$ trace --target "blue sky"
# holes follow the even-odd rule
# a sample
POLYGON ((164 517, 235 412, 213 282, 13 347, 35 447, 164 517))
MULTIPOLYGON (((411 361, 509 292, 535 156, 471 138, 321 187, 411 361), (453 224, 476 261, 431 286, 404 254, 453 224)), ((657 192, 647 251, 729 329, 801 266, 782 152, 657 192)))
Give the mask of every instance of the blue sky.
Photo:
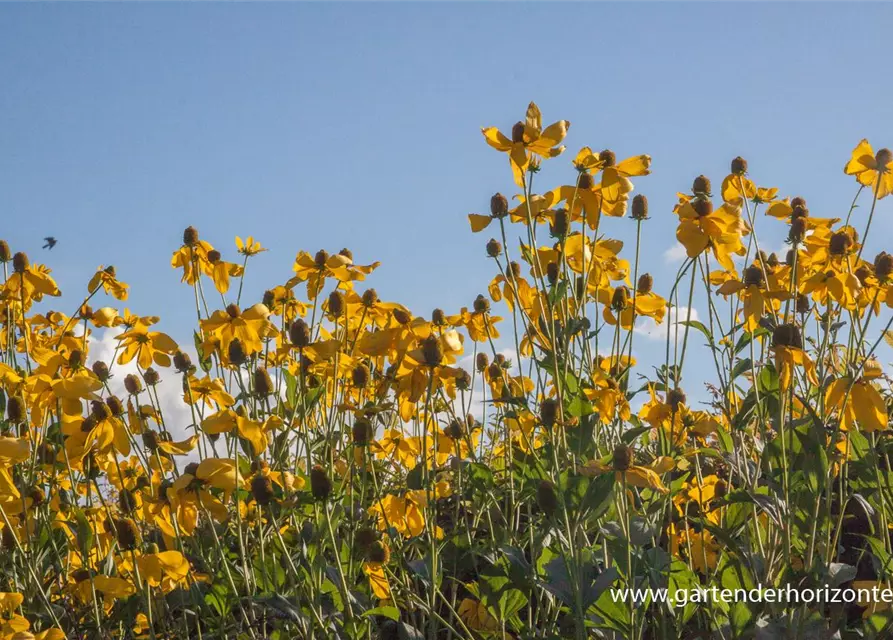
MULTIPOLYGON (((234 235, 254 234, 270 251, 251 262, 246 285, 253 296, 289 277, 296 250, 351 248, 358 262, 383 261, 370 283, 385 299, 398 299, 423 316, 437 305, 453 313, 484 291, 493 271, 483 252, 487 236, 470 234, 466 213, 486 210, 492 192, 515 193, 505 157, 484 145, 480 126, 510 128, 534 99, 548 121, 571 120, 567 154, 554 161, 539 183, 557 184, 572 177, 570 161, 581 145, 614 149, 619 157, 648 152, 654 174, 636 181, 637 191, 649 196, 653 218, 647 223, 642 268, 655 273, 658 289, 668 290, 675 267, 664 254, 675 242, 674 198, 701 172, 720 182, 733 156, 746 156, 756 183, 807 198, 813 216, 843 215, 855 192, 855 182, 841 172, 851 150, 863 136, 878 146, 893 146, 893 85, 888 81, 893 7, 887 4, 504 4, 64 4, 0 5, 0 237, 53 268, 66 297, 59 306, 70 314, 98 264, 114 264, 133 291, 128 305, 136 313, 162 315, 162 327, 180 340, 188 339, 193 315, 191 293, 168 264, 186 226, 192 224, 229 259, 235 259, 234 235), (39 249, 46 234, 60 241, 50 254, 39 249)), ((883 201, 865 253, 873 256, 893 230, 891 204, 883 201)), ((634 226, 628 220, 610 220, 607 234, 629 240, 634 226)), ((776 234, 769 248, 782 247, 783 225, 767 220, 761 227, 776 234)))

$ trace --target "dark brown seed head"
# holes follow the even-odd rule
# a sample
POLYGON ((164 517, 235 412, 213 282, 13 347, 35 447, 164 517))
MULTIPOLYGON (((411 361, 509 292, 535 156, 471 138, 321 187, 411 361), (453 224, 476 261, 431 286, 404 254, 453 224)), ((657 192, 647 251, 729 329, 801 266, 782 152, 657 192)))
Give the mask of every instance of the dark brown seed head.
POLYGON ((212 264, 217 264, 221 259, 221 254, 218 250, 215 249, 208 251, 207 258, 208 256, 208 261, 212 264))
POLYGON ((106 382, 109 378, 110 373, 106 363, 102 361, 97 361, 93 363, 91 368, 93 372, 101 382, 106 382))
POLYGON ((893 152, 886 148, 882 148, 877 152, 875 157, 878 170, 884 172, 892 160, 893 162, 893 152))
POLYGON ((554 516, 558 506, 558 498, 555 486, 553 483, 547 480, 543 480, 538 484, 536 497, 537 501, 537 505, 544 513, 548 517, 554 516))
POLYGON ((677 387, 676 389, 671 389, 667 394, 667 404, 671 406, 674 409, 678 409, 680 405, 685 404, 686 397, 685 396, 685 392, 677 387))
POLYGON ((599 157, 605 168, 612 167, 616 165, 616 155, 612 150, 607 149, 600 151, 599 157))
POLYGON ((489 358, 487 354, 483 352, 479 352, 476 357, 476 367, 479 372, 486 370, 489 365, 489 358))
POLYGON ((615 311, 622 311, 626 309, 630 303, 629 293, 625 286, 618 286, 613 291, 611 303, 611 308, 615 311))
POLYGON ((359 363, 351 370, 351 378, 354 387, 360 389, 364 388, 368 385, 370 376, 370 369, 363 363, 359 363))
POLYGON ((139 531, 135 522, 129 518, 115 519, 113 523, 118 545, 124 550, 131 550, 136 547, 139 539, 139 531))
POLYGON ((803 345, 802 335, 800 330, 796 325, 789 323, 785 323, 777 325, 773 332, 773 338, 772 343, 773 347, 788 347, 802 349, 803 345))
POLYGON ((332 483, 327 474, 326 470, 321 465, 314 465, 310 472, 311 495, 317 500, 322 501, 328 498, 332 491, 332 483))
POLYGON ((569 224, 569 217, 566 209, 561 208, 556 210, 555 209, 553 222, 550 226, 551 235, 557 238, 563 237, 568 234, 569 224))
POLYGON ((522 272, 520 264, 515 261, 509 262, 509 268, 506 275, 511 278, 517 280, 521 278, 522 272))
POLYGON ((797 300, 796 306, 797 312, 801 314, 805 314, 809 313, 811 308, 811 304, 809 298, 806 294, 799 294, 797 300))
POLYGON ((189 226, 184 230, 183 235, 183 241, 184 245, 189 246, 193 246, 198 242, 199 238, 199 234, 197 229, 193 226, 189 226))
POLYGON ((309 346, 311 342, 311 338, 310 329, 307 323, 301 319, 297 319, 289 326, 289 338, 291 343, 296 347, 301 348, 309 346))
POLYGON ((150 367, 145 370, 144 374, 144 378, 147 385, 153 386, 157 385, 160 381, 160 375, 156 369, 150 367))
POLYGON ((490 309, 490 301, 481 294, 479 294, 475 299, 473 304, 473 308, 476 313, 489 313, 490 309))
POLYGON ((501 243, 495 239, 490 238, 486 245, 486 250, 488 257, 495 258, 501 255, 503 249, 501 243))
POLYGON ((795 245, 801 243, 804 239, 806 234, 807 226, 805 217, 797 217, 792 219, 789 231, 788 240, 790 243, 795 245))
POLYGON ((268 371, 263 367, 258 366, 253 374, 254 390, 255 394, 262 397, 266 397, 274 392, 274 385, 268 371))
POLYGON ((327 251, 321 249, 315 254, 314 259, 315 264, 319 268, 323 268, 330 257, 327 251))
POLYGON ((458 369, 458 373, 456 375, 456 384, 457 388, 461 391, 466 391, 470 389, 472 381, 470 374, 464 369, 458 369))
POLYGON ((442 343, 436 335, 431 334, 422 342, 422 351, 424 362, 427 366, 434 367, 438 366, 442 363, 444 355, 442 343))
POLYGON ((511 135, 513 143, 519 143, 524 141, 524 135, 525 127, 524 123, 519 121, 513 125, 511 135))
POLYGON ((880 281, 885 282, 890 279, 891 274, 893 274, 893 256, 885 252, 881 252, 875 257, 874 265, 875 275, 880 281))
POLYGON ((28 269, 30 263, 27 256, 24 252, 17 252, 13 257, 12 261, 15 273, 22 274, 28 269))
POLYGON ((578 188, 584 190, 591 190, 594 185, 594 181, 593 177, 589 172, 583 172, 579 174, 578 188))
POLYGON ((624 471, 628 470, 632 462, 632 451, 628 445, 621 443, 614 448, 613 455, 613 467, 615 471, 624 471))
POLYGON ((455 417, 447 426, 444 431, 447 436, 455 440, 457 440, 463 437, 465 433, 465 425, 463 421, 455 417))
POLYGON ((843 231, 833 233, 829 242, 829 252, 831 255, 840 256, 846 255, 853 245, 853 239, 849 234, 843 231))
POLYGON ((436 326, 447 326, 447 318, 445 312, 439 308, 435 308, 432 313, 431 320, 432 324, 436 326))
POLYGON ((133 491, 124 488, 119 494, 118 499, 118 506, 121 511, 126 514, 132 514, 138 505, 138 501, 133 491))
POLYGON ((631 210, 631 217, 636 220, 643 220, 648 218, 648 201, 646 195, 639 194, 633 198, 631 210))
POLYGON ((238 338, 234 338, 228 345, 227 354, 229 362, 237 367, 243 365, 248 359, 242 343, 238 338))
POLYGON ((487 375, 489 379, 493 380, 501 377, 503 370, 501 366, 497 362, 493 362, 487 366, 487 375))
POLYGON ((381 564, 386 564, 390 558, 390 551, 386 544, 380 540, 374 540, 369 547, 366 556, 369 562, 381 564))
POLYGON ((558 282, 560 274, 560 269, 558 263, 554 262, 548 262, 546 269, 546 273, 547 279, 550 285, 554 286, 558 282))
POLYGON ((699 196, 711 196, 711 184, 710 179, 703 175, 699 175, 693 182, 692 190, 694 195, 699 196))
POLYGON ((751 265, 744 270, 743 279, 743 283, 747 286, 752 286, 763 287, 764 281, 762 270, 758 265, 751 265))
POLYGON ((799 207, 806 208, 806 201, 804 197, 797 196, 793 198, 790 203, 790 206, 795 209, 799 207))
POLYGON ((339 290, 335 290, 330 293, 328 300, 328 309, 331 314, 339 318, 345 311, 345 299, 343 293, 339 290))
POLYGON ((117 396, 112 395, 107 398, 105 402, 111 413, 113 415, 117 417, 123 415, 126 409, 123 403, 117 396))
POLYGON ((241 316, 241 311, 238 305, 234 303, 231 303, 226 306, 225 310, 230 318, 237 318, 241 316))
POLYGON ((370 420, 364 417, 357 417, 352 428, 352 438, 355 445, 365 445, 371 442, 374 437, 374 428, 370 420))
POLYGON ((501 218, 507 215, 509 210, 508 201, 506 197, 500 193, 496 193, 491 197, 490 206, 491 215, 496 218, 501 218))
POLYGON ((10 248, 8 244, 5 240, 0 240, 0 263, 8 263, 11 259, 12 256, 10 248))
POLYGON ((365 291, 362 296, 362 304, 366 307, 370 307, 376 304, 379 300, 377 292, 374 288, 370 288, 365 291))
POLYGON ((80 308, 78 312, 78 317, 82 320, 91 320, 94 314, 93 310, 91 306, 87 304, 83 304, 80 308))
POLYGON ((181 373, 190 373, 194 367, 188 354, 178 350, 173 357, 173 363, 177 371, 181 373))
POLYGON ((159 439, 159 435, 156 431, 152 430, 145 430, 142 435, 142 440, 144 445, 150 452, 154 452, 158 449, 159 439))
POLYGON ((720 479, 716 484, 714 490, 716 498, 723 499, 728 493, 728 483, 724 480, 720 479))
POLYGON ((51 465, 55 463, 57 456, 55 448, 49 441, 43 441, 38 449, 38 458, 41 464, 47 465, 51 465))
POLYGON ((640 276, 637 283, 637 292, 640 294, 647 294, 651 292, 653 288, 653 278, 650 274, 646 273, 640 276))
POLYGON ((769 254, 769 255, 766 261, 767 266, 773 268, 778 267, 780 263, 777 254, 773 252, 769 254))
POLYGON ((91 403, 91 414, 95 419, 98 422, 112 417, 112 412, 109 406, 103 400, 93 400, 91 403))
POLYGON ((7 419, 14 424, 22 424, 27 419, 26 406, 23 398, 19 396, 12 396, 7 399, 6 410, 7 419))
POLYGON ((341 256, 346 258, 351 261, 353 261, 353 254, 351 250, 347 248, 343 248, 337 253, 341 256))
POLYGON ((556 400, 551 398, 547 398, 542 401, 540 405, 540 420, 543 425, 548 428, 552 427, 556 423, 558 414, 558 404, 556 400))
POLYGON ((869 277, 873 275, 873 271, 871 267, 866 264, 861 264, 856 270, 854 274, 857 278, 861 285, 865 286, 869 277))
POLYGON ((373 543, 380 539, 377 530, 365 526, 356 530, 354 537, 354 549, 361 555, 365 555, 373 543))
POLYGON ((747 173, 748 165, 746 160, 740 156, 738 156, 732 160, 731 165, 731 173, 735 175, 742 176, 747 173))
POLYGON ((273 485, 272 481, 268 475, 264 474, 257 474, 252 478, 251 485, 251 493, 257 503, 262 506, 268 506, 272 501, 274 496, 273 485))
POLYGON ((704 199, 697 199, 692 202, 692 205, 696 213, 700 217, 704 217, 710 215, 713 211, 713 207, 712 203, 708 200, 704 199))
POLYGON ((400 308, 396 308, 392 310, 392 314, 397 323, 404 326, 408 324, 412 321, 412 315, 406 311, 400 308))
POLYGON ((84 355, 82 351, 78 349, 75 349, 70 352, 68 359, 68 364, 71 369, 78 369, 83 365, 84 359, 84 355))
POLYGON ((129 394, 134 395, 139 394, 142 390, 142 383, 139 377, 134 374, 128 374, 124 379, 124 384, 125 388, 129 394))

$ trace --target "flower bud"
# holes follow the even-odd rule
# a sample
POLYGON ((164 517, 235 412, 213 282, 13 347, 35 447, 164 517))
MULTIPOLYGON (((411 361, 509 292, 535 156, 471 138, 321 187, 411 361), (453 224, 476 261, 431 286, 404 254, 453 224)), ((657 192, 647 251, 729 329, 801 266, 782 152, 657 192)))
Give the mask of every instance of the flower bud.
POLYGON ((503 250, 501 243, 495 239, 490 239, 486 245, 486 250, 488 257, 495 258, 501 255, 503 250))

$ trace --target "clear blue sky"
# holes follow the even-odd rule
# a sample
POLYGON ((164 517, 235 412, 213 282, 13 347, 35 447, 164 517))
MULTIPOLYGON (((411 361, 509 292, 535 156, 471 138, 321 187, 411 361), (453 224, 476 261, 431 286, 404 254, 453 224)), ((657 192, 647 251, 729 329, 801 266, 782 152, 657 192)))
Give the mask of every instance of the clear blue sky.
MULTIPOLYGON (((479 131, 482 124, 510 128, 533 98, 548 121, 569 118, 568 152, 541 181, 556 184, 572 175, 569 163, 581 145, 613 148, 620 157, 646 152, 653 157, 653 175, 636 180, 637 191, 649 195, 653 218, 646 226, 644 268, 655 273, 658 287, 667 290, 674 266, 662 254, 675 243, 672 203, 700 172, 721 181, 733 156, 747 157, 755 182, 807 197, 813 215, 844 215, 856 183, 841 173, 851 149, 864 136, 878 146, 893 146, 893 88, 889 76, 893 6, 886 4, 406 4, 58 4, 0 6, 0 237, 52 267, 66 295, 63 310, 70 313, 98 264, 115 264, 122 279, 132 285, 131 310, 161 315, 164 328, 183 341, 189 337, 192 295, 168 264, 186 225, 193 224, 232 261, 235 235, 253 234, 272 250, 252 261, 247 282, 251 294, 288 279, 296 250, 351 248, 360 263, 381 259, 383 265, 369 282, 386 299, 398 299, 426 316, 435 305, 453 313, 483 291, 492 273, 483 248, 488 236, 470 234, 466 213, 486 210, 492 192, 514 193, 506 158, 486 146, 479 131), (47 234, 60 240, 52 254, 38 248, 47 234)), ((866 253, 872 255, 893 232, 892 207, 884 200, 866 253)), ((618 219, 606 232, 629 239, 632 223, 618 219)), ((782 246, 783 225, 770 223, 777 234, 773 248, 782 246)))

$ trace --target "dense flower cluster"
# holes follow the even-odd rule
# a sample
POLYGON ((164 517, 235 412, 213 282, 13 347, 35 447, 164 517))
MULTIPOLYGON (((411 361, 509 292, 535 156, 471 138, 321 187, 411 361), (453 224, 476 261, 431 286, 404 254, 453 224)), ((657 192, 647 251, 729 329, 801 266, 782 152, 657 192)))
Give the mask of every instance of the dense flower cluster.
POLYGON ((400 303, 383 301, 366 282, 379 263, 362 264, 349 250, 296 254, 292 275, 251 301, 242 296, 248 262, 265 250, 255 238, 237 239, 233 263, 189 226, 170 262, 191 292, 197 323, 190 344, 178 344, 156 318, 120 308, 130 292, 113 267, 100 266, 72 316, 47 308, 60 293, 50 270, 0 242, 3 282, 0 291, 0 640, 83 638, 599 638, 754 637, 831 637, 834 633, 884 638, 893 616, 889 605, 812 608, 774 603, 638 604, 613 600, 609 588, 889 585, 893 575, 889 385, 876 354, 893 321, 893 255, 862 255, 878 202, 893 192, 893 155, 862 140, 844 169, 859 185, 850 210, 835 218, 813 217, 804 200, 752 182, 747 161, 736 157, 717 189, 701 174, 671 212, 653 212, 632 182, 650 174, 651 158, 583 148, 574 156, 567 184, 533 192, 541 165, 562 155, 570 122, 545 125, 534 103, 510 130, 482 129, 487 144, 507 156, 518 195, 493 195, 487 214, 469 214, 471 231, 493 233, 484 248, 496 275, 467 308, 419 316, 400 303), (639 243, 653 215, 675 215, 686 258, 673 280, 660 283, 639 268, 639 243), (649 374, 634 359, 635 328, 645 320, 668 327, 664 363, 649 374), (789 246, 783 256, 761 250, 755 226, 760 214, 771 217, 789 246), (684 386, 696 340, 707 343, 698 356, 712 368, 706 391, 684 386), (184 424, 167 411, 160 390, 176 388, 190 418, 184 424), (623 243, 604 234, 620 224, 635 226, 637 245, 622 258, 623 243), (90 354, 98 330, 115 339, 114 355, 105 361, 90 354), (696 290, 707 306, 705 321, 690 316, 696 290), (857 225, 856 207, 867 198, 871 207, 857 225), (513 346, 514 363, 496 346, 513 346))

